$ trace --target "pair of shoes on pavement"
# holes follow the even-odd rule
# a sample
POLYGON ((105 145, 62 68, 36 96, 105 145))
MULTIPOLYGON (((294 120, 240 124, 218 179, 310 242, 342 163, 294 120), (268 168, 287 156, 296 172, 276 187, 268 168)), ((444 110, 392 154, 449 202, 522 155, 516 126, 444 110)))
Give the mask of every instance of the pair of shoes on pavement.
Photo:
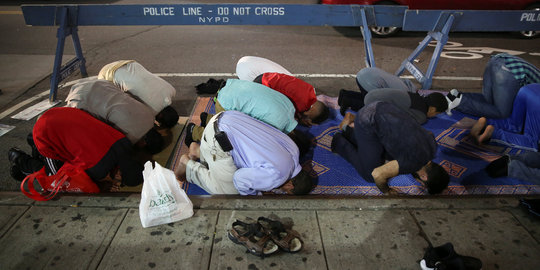
POLYGON ((450 243, 446 243, 446 244, 436 247, 429 246, 423 258, 420 263, 422 270, 467 270, 480 270, 482 267, 482 262, 478 259, 474 257, 459 255, 454 249, 453 245, 450 243))
POLYGON ((446 99, 448 103, 448 107, 446 112, 448 116, 449 115, 453 115, 452 114, 451 110, 457 107, 460 103, 462 98, 462 94, 456 89, 452 89, 446 96, 446 99))
POLYGON ((300 251, 303 247, 303 242, 298 232, 290 228, 286 228, 283 223, 277 220, 273 220, 265 217, 259 217, 256 222, 245 222, 238 220, 232 223, 232 227, 228 232, 228 238, 235 243, 246 247, 248 252, 259 257, 265 257, 274 254, 280 250, 290 253, 295 253, 300 251))

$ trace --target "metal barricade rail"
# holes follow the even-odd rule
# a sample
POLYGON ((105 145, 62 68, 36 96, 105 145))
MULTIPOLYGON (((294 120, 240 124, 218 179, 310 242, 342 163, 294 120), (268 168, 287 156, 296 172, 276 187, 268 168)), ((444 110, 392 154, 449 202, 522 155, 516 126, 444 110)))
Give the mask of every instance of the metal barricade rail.
POLYGON ((375 67, 375 61, 371 44, 370 26, 391 27, 399 27, 406 31, 428 31, 427 35, 411 55, 404 60, 395 74, 400 75, 406 70, 410 72, 426 90, 430 88, 437 63, 441 52, 448 39, 449 32, 454 31, 467 32, 540 31, 540 11, 525 10, 521 11, 436 10, 410 10, 405 6, 329 5, 261 4, 138 4, 134 5, 21 5, 26 24, 33 26, 58 26, 57 36, 58 40, 51 82, 49 101, 55 101, 59 83, 76 70, 80 69, 82 76, 87 76, 84 58, 78 34, 78 26, 163 25, 280 25, 313 26, 359 26, 363 36, 366 66, 375 67), (432 40, 438 41, 426 73, 414 65, 414 61, 432 40), (68 36, 72 36, 76 57, 63 66, 61 66, 65 41, 68 36))

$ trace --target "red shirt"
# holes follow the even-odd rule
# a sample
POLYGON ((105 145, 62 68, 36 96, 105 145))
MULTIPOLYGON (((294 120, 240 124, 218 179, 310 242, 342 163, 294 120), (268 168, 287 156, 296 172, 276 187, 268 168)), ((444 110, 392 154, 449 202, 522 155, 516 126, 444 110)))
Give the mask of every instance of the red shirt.
POLYGON ((310 109, 313 104, 317 101, 314 87, 308 83, 301 80, 292 76, 286 74, 276 73, 264 73, 262 77, 262 84, 279 92, 283 94, 289 98, 292 102, 297 112, 300 113, 304 112, 310 109))
POLYGON ((33 136, 35 144, 39 152, 44 156, 49 158, 58 160, 86 169, 93 167, 100 161, 114 143, 125 137, 123 134, 110 126, 98 120, 82 110, 66 107, 58 107, 49 109, 38 119, 33 129, 33 136))

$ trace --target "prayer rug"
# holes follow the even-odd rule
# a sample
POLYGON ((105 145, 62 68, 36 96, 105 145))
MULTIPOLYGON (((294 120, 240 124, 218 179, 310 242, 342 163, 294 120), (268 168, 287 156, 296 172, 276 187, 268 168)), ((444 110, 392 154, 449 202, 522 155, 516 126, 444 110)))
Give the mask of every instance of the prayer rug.
MULTIPOLYGON (((170 167, 173 160, 172 159, 177 151, 177 149, 181 142, 179 140, 180 135, 181 135, 185 125, 187 118, 184 117, 179 119, 178 124, 171 128, 170 131, 162 135, 165 141, 165 148, 161 152, 151 156, 151 160, 153 160, 158 163, 162 166, 168 168, 170 167)), ((131 186, 124 186, 120 188, 120 192, 141 192, 143 184, 138 185, 130 187, 131 186)))
MULTIPOLYGON (((477 146, 468 136, 470 127, 477 120, 470 116, 454 111, 453 115, 449 116, 443 113, 432 119, 423 126, 434 133, 438 144, 438 150, 434 161, 442 165, 451 175, 449 187, 441 194, 450 195, 483 194, 540 194, 540 185, 533 185, 527 182, 510 178, 490 178, 484 170, 485 166, 505 153, 518 153, 522 150, 497 145, 477 146)), ((383 195, 374 183, 368 182, 361 178, 352 165, 338 155, 331 152, 330 147, 333 135, 338 131, 338 126, 343 118, 340 113, 336 98, 321 95, 317 97, 331 108, 330 118, 320 125, 315 125, 310 128, 298 125, 297 129, 309 135, 312 139, 314 146, 301 160, 302 166, 317 178, 317 184, 311 194, 360 195, 383 195)), ((389 185, 404 194, 415 195, 423 195, 428 194, 426 189, 410 175, 400 175, 391 179, 389 185)), ((204 111, 214 113, 213 103, 210 98, 199 96, 189 121, 200 124, 199 114, 204 111)), ((179 141, 181 145, 171 160, 172 169, 177 167, 180 155, 189 152, 184 143, 185 131, 179 141)), ((185 182, 182 186, 189 195, 203 195, 208 194, 196 185, 185 182)))

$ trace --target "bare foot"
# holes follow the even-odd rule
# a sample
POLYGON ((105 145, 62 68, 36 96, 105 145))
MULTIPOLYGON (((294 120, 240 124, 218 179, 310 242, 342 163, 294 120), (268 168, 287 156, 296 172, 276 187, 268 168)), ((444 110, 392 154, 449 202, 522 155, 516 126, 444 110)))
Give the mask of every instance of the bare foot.
POLYGON ((194 142, 193 141, 189 147, 189 153, 188 155, 189 159, 194 160, 196 160, 200 158, 200 146, 198 143, 194 142))
POLYGON ((384 194, 387 195, 399 195, 399 194, 398 190, 394 189, 395 188, 391 188, 388 190, 389 191, 384 194))
POLYGON ((488 125, 485 129, 485 130, 482 134, 477 137, 478 143, 478 144, 482 144, 488 141, 491 137, 494 131, 494 126, 492 125, 488 125))
POLYGON ((119 181, 115 181, 117 182, 113 182, 111 188, 110 187, 110 192, 119 192, 121 187, 121 182, 119 181))
POLYGON ((355 119, 355 115, 351 113, 347 112, 344 117, 344 118, 340 124, 339 125, 339 129, 342 130, 343 130, 344 127, 349 125, 349 124, 353 123, 355 119))
POLYGON ((180 162, 176 168, 175 171, 176 178, 180 180, 185 179, 186 175, 186 165, 184 163, 180 162))
POLYGON ((188 155, 187 154, 183 154, 183 156, 182 154, 179 160, 180 162, 181 163, 186 166, 190 159, 188 155))
POLYGON ((480 136, 480 133, 485 126, 487 121, 488 120, 484 117, 482 117, 477 120, 477 121, 473 126, 470 131, 470 135, 477 141, 479 141, 478 137, 480 136))
POLYGON ((109 177, 107 177, 105 178, 100 180, 96 182, 101 192, 119 192, 121 187, 121 180, 113 179, 109 177))

